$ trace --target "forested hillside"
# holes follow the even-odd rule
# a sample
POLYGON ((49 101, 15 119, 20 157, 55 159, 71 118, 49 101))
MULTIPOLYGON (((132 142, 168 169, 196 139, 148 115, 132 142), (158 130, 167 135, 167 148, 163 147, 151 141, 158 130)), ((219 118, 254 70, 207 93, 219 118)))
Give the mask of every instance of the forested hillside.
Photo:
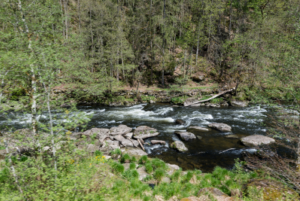
POLYGON ((204 0, 150 0, 146 1, 134 0, 46 0, 39 1, 5 0, 0 2, 0 30, 0 57, 2 89, 1 93, 11 93, 13 89, 23 90, 22 93, 33 94, 43 89, 42 84, 57 86, 68 86, 79 93, 85 88, 85 94, 102 95, 103 91, 118 89, 128 85, 136 87, 140 84, 150 86, 169 87, 173 84, 185 84, 191 76, 201 74, 208 75, 212 81, 231 86, 242 86, 251 92, 263 91, 273 98, 294 100, 299 97, 299 84, 300 68, 299 64, 300 48, 299 0, 214 0, 210 1, 204 0))

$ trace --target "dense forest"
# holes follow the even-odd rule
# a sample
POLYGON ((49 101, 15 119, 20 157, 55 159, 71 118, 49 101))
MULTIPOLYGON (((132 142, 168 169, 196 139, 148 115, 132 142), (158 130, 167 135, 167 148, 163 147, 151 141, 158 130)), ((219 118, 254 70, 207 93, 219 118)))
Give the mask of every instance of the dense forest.
POLYGON ((198 72, 202 72, 211 76, 213 81, 231 86, 245 86, 248 90, 266 92, 271 98, 294 100, 299 98, 299 68, 300 42, 299 1, 295 0, 284 1, 280 0, 273 1, 265 0, 226 0, 194 0, 190 1, 182 0, 147 1, 133 0, 88 0, 84 1, 76 0, 59 0, 30 1, 13 0, 1 2, 1 33, 0 37, 1 45, 1 75, 2 87, 1 92, 10 91, 14 88, 23 88, 27 94, 38 93, 43 84, 55 86, 66 84, 75 90, 77 94, 83 93, 87 94, 100 95, 107 90, 113 90, 126 85, 137 86, 141 83, 148 86, 153 85, 161 87, 168 87, 172 84, 185 84, 191 76, 198 72))

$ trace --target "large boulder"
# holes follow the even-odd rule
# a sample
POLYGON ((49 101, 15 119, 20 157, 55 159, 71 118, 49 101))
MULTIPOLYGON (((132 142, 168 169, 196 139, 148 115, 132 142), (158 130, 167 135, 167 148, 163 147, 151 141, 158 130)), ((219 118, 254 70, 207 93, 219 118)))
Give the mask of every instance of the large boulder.
POLYGON ((211 129, 197 126, 191 126, 187 128, 189 129, 187 130, 193 130, 205 132, 211 131, 209 130, 211 129))
POLYGON ((196 82, 200 82, 204 80, 205 80, 205 76, 203 75, 193 75, 192 78, 192 80, 196 82))
POLYGON ((114 136, 114 140, 115 139, 121 143, 124 147, 133 147, 134 145, 129 139, 125 139, 122 135, 116 135, 118 136, 114 136))
POLYGON ((193 133, 182 131, 175 131, 175 134, 179 135, 181 139, 187 141, 192 139, 196 139, 196 137, 193 133))
POLYGON ((140 126, 136 128, 134 132, 134 138, 139 139, 143 139, 153 137, 159 135, 159 134, 156 129, 146 126, 140 126))
POLYGON ((123 151, 122 152, 129 154, 131 156, 140 157, 148 154, 142 150, 138 148, 125 148, 121 150, 123 151))
POLYGON ((131 132, 132 130, 133 129, 125 125, 120 125, 117 127, 112 127, 110 130, 110 135, 124 135, 131 132))
MULTIPOLYGON (((105 135, 105 136, 110 134, 110 130, 109 129, 101 128, 93 128, 91 129, 86 131, 82 133, 81 132, 81 136, 86 136, 86 138, 96 137, 94 138, 98 139, 100 138, 100 136, 105 135)), ((79 132, 78 135, 80 135, 79 132)))
POLYGON ((171 148, 177 149, 178 151, 183 152, 188 151, 188 150, 184 144, 184 143, 180 141, 176 141, 170 144, 171 148))
POLYGON ((249 103, 250 102, 244 101, 231 100, 230 103, 232 106, 237 107, 247 107, 249 103))
POLYGON ((267 145, 275 142, 276 141, 272 138, 266 136, 260 135, 250 135, 252 136, 243 137, 241 140, 244 145, 248 146, 252 146, 267 145))
POLYGON ((223 123, 211 123, 213 124, 209 124, 208 127, 216 129, 223 132, 230 132, 232 128, 228 125, 223 123))

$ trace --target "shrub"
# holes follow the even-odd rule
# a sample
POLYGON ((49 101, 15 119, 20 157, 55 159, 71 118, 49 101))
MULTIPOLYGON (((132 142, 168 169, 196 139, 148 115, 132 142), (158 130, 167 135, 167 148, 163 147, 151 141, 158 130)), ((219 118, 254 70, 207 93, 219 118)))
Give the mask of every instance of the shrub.
POLYGON ((139 164, 144 164, 148 161, 148 157, 145 155, 141 157, 139 161, 139 164))
POLYGON ((153 172, 153 168, 151 164, 146 164, 145 167, 147 173, 152 173, 153 172))
POLYGON ((127 154, 124 154, 121 159, 122 164, 123 163, 127 163, 130 162, 131 157, 127 154))
POLYGON ((117 162, 115 162, 112 166, 114 172, 117 173, 123 173, 124 171, 124 166, 121 164, 117 162))
POLYGON ((153 175, 155 179, 159 181, 160 182, 163 177, 164 177, 165 173, 164 169, 160 168, 159 168, 157 169, 156 169, 153 175))
POLYGON ((131 170, 136 169, 136 164, 134 163, 130 163, 130 166, 129 167, 131 170))

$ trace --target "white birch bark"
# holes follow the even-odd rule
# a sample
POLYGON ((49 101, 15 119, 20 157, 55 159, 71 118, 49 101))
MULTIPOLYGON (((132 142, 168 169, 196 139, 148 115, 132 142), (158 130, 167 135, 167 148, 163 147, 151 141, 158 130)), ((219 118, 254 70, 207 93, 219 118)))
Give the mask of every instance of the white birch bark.
MULTIPOLYGON (((31 102, 32 100, 31 111, 32 115, 31 118, 32 122, 32 126, 33 134, 36 135, 37 135, 37 122, 36 115, 37 101, 36 103, 37 95, 37 89, 36 82, 35 69, 33 64, 30 65, 32 74, 31 76, 31 83, 32 87, 31 94, 31 102)), ((25 26, 25 31, 29 36, 29 29, 25 20, 25 17, 22 10, 22 5, 21 0, 18 1, 18 6, 22 16, 22 20, 25 26)), ((28 48, 31 52, 33 55, 32 51, 33 52, 31 39, 29 37, 28 41, 29 40, 28 48)), ((31 57, 33 56, 32 54, 31 57)))

